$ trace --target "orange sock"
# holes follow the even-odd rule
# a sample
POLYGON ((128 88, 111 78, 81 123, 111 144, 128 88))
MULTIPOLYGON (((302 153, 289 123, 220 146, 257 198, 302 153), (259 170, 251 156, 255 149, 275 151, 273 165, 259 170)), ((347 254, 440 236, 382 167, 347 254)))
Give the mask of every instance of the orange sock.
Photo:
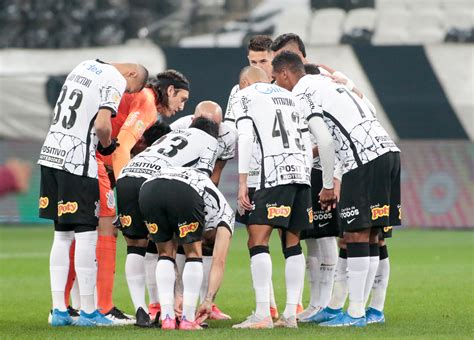
POLYGON ((75 245, 75 241, 73 241, 70 248, 70 255, 69 253, 70 260, 69 271, 66 285, 65 290, 65 305, 67 306, 71 305, 70 300, 70 293, 75 280, 76 275, 75 270, 74 263, 75 245))
POLYGON ((99 235, 97 243, 96 252, 98 269, 97 274, 97 300, 98 308, 102 313, 106 313, 114 307, 113 300, 113 292, 116 258, 116 237, 112 236, 99 235))

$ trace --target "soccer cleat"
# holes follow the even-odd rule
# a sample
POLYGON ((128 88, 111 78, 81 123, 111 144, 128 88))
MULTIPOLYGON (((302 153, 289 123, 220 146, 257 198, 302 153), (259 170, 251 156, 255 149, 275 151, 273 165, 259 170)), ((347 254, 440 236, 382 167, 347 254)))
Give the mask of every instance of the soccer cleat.
POLYGON ((318 325, 325 327, 347 327, 351 326, 358 327, 365 327, 367 324, 366 317, 364 316, 359 318, 355 318, 351 317, 347 312, 341 314, 329 321, 321 323, 318 325))
POLYGON ((60 326, 65 326, 72 325, 74 322, 72 318, 69 314, 68 311, 61 311, 57 309, 54 309, 51 314, 51 320, 50 324, 55 327, 60 326))
POLYGON ((246 320, 241 323, 233 325, 232 328, 237 329, 269 329, 274 327, 273 321, 271 317, 270 316, 262 318, 257 316, 255 313, 252 313, 246 320))
POLYGON ((139 307, 136 313, 136 320, 134 324, 139 327, 148 328, 152 327, 152 321, 149 314, 141 307, 139 307))
POLYGON ((166 330, 173 330, 177 329, 176 323, 176 319, 174 318, 172 318, 168 315, 165 316, 167 317, 163 320, 162 321, 161 329, 166 330))
POLYGON ((149 304, 148 308, 149 310, 150 318, 153 320, 157 319, 157 315, 159 319, 159 316, 161 311, 161 307, 160 303, 156 303, 152 304, 149 304))
POLYGON ((68 306, 67 309, 69 314, 75 322, 79 318, 80 314, 79 315, 79 310, 76 309, 71 306, 68 306))
POLYGON ((279 319, 274 323, 274 327, 291 328, 298 328, 297 322, 295 316, 290 316, 292 317, 287 318, 283 315, 281 315, 279 319))
POLYGON ((307 322, 311 322, 312 321, 308 319, 310 318, 320 311, 323 308, 319 307, 315 307, 311 305, 309 305, 307 309, 306 309, 301 313, 296 316, 297 321, 305 323, 307 322))
POLYGON ((135 321, 133 317, 124 313, 116 307, 114 306, 109 312, 105 314, 105 317, 110 320, 111 320, 114 326, 119 326, 126 325, 135 324, 135 321))
POLYGON ((384 312, 383 312, 371 307, 366 310, 366 315, 365 315, 367 322, 367 324, 381 323, 385 323, 385 321, 384 312))
POLYGON ((321 323, 330 321, 339 316, 343 314, 342 308, 340 309, 333 309, 329 307, 325 307, 312 316, 307 318, 307 322, 321 323))
POLYGON ((279 315, 277 307, 276 306, 274 307, 270 307, 270 314, 273 320, 277 320, 279 317, 279 315))
POLYGON ((77 326, 85 327, 104 326, 113 326, 113 322, 107 318, 97 310, 89 314, 81 310, 80 312, 80 316, 76 323, 74 324, 77 326))
POLYGON ((298 304, 297 307, 296 313, 297 315, 303 312, 304 311, 304 307, 300 304, 298 304))
POLYGON ((179 324, 179 330, 201 330, 204 328, 202 327, 194 321, 193 322, 189 321, 184 318, 182 318, 179 324))
POLYGON ((212 311, 210 316, 209 319, 214 320, 230 320, 231 318, 230 316, 224 313, 214 304, 212 306, 212 311))

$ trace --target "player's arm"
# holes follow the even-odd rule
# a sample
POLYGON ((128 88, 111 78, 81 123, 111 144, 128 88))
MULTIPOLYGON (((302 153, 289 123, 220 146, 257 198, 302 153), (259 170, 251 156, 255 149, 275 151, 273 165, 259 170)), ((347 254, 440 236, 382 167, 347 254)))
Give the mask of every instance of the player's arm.
POLYGON ((233 110, 233 106, 236 94, 239 90, 239 85, 235 85, 230 92, 228 101, 224 117, 224 123, 231 127, 235 127, 236 123, 236 119, 235 114, 233 110))
POLYGON ((108 148, 112 143, 111 135, 112 131, 111 119, 113 112, 108 108, 103 108, 98 111, 94 124, 94 127, 101 146, 104 148, 108 148))
POLYGON ((211 177, 212 182, 217 186, 218 186, 222 172, 227 162, 227 160, 222 160, 218 159, 215 164, 211 177))
POLYGON ((242 208, 246 210, 251 210, 252 207, 248 195, 247 179, 250 167, 253 142, 253 125, 251 117, 247 116, 243 116, 237 119, 238 137, 239 141, 238 145, 239 157, 238 155, 239 178, 239 185, 238 198, 239 208, 242 208))
POLYGON ((198 317, 200 322, 202 322, 212 313, 212 305, 223 280, 227 256, 230 245, 232 235, 230 230, 227 225, 220 225, 217 229, 214 246, 211 269, 209 275, 208 290, 205 299, 202 303, 197 312, 198 317))

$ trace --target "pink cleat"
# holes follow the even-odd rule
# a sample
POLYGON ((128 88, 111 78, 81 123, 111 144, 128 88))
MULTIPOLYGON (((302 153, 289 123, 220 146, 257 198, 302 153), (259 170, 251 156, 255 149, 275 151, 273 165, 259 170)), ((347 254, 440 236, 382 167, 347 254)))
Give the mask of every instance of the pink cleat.
POLYGON ((161 307, 159 303, 154 303, 156 304, 149 304, 148 308, 149 310, 150 317, 152 321, 155 320, 157 315, 159 316, 159 314, 161 311, 161 307))
POLYGON ((214 320, 230 320, 231 318, 232 317, 224 313, 214 304, 212 306, 212 311, 209 319, 214 320))
POLYGON ((177 329, 176 324, 176 319, 174 318, 172 318, 168 315, 166 315, 166 317, 163 321, 162 319, 162 324, 161 328, 164 330, 173 330, 177 329))
POLYGON ((199 324, 194 321, 193 322, 189 321, 184 318, 180 321, 179 326, 179 330, 201 330, 203 329, 199 324))

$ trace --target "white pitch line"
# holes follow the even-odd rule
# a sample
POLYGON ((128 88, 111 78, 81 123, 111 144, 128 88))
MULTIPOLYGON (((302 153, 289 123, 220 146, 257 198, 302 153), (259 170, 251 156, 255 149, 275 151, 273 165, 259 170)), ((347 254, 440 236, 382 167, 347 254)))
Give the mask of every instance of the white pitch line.
POLYGON ((19 259, 38 258, 42 258, 49 257, 50 254, 45 252, 37 252, 33 253, 0 253, 0 260, 7 259, 19 259))

